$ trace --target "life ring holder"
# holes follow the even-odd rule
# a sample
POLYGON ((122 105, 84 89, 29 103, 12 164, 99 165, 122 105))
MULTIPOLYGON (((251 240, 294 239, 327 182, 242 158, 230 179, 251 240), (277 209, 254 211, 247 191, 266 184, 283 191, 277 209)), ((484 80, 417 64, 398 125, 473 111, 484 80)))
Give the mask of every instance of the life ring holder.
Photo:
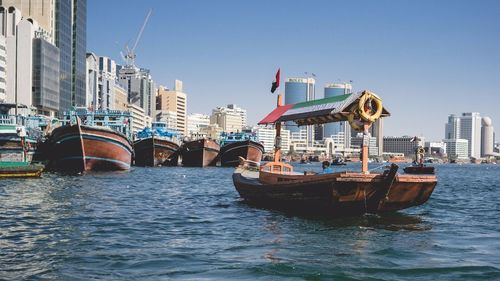
POLYGON ((351 127, 356 131, 363 131, 363 125, 357 120, 355 120, 357 113, 353 111, 351 111, 347 116, 348 121, 351 127))
MULTIPOLYGON (((382 104, 382 100, 375 94, 371 92, 367 91, 364 91, 364 93, 360 98, 360 100, 358 104, 358 111, 360 118, 368 122, 372 123, 376 121, 381 116, 383 108, 382 104), (375 102, 376 109, 375 113, 371 114, 370 114, 366 108, 370 106, 371 108, 371 101, 375 102)), ((351 125, 352 127, 352 123, 350 121, 351 125)), ((354 116, 351 118, 354 119, 354 116)))

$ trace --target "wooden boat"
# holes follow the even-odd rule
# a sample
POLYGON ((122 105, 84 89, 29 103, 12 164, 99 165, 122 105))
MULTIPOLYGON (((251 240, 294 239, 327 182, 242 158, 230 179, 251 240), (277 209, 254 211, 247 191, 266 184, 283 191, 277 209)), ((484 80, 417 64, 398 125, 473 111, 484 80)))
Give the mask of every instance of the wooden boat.
POLYGON ((48 168, 55 171, 68 172, 104 171, 115 170, 129 170, 131 165, 133 152, 132 144, 127 136, 118 130, 125 126, 130 126, 130 123, 124 123, 122 119, 128 117, 128 113, 115 112, 98 112, 84 113, 80 116, 89 118, 84 121, 89 124, 95 124, 99 117, 108 116, 104 120, 111 123, 100 123, 104 126, 88 125, 80 125, 80 117, 76 118, 76 124, 69 123, 53 130, 48 140, 48 147, 51 152, 49 158, 48 168), (112 122, 111 117, 117 118, 112 122), (114 125, 116 128, 112 129, 114 125))
POLYGON ((36 150, 37 146, 37 141, 28 137, 24 126, 17 125, 13 123, 7 124, 0 124, 0 162, 31 162, 36 150))
POLYGON ((179 145, 176 143, 170 140, 155 136, 152 136, 147 138, 141 139, 134 142, 135 160, 134 162, 136 166, 173 166, 177 165, 178 157, 178 153, 179 145))
POLYGON ((142 131, 138 133, 139 139, 134 142, 134 147, 135 155, 134 162, 136 166, 176 166, 178 161, 178 154, 179 146, 174 138, 176 134, 163 129, 167 127, 158 127, 158 122, 155 122, 152 129, 146 128, 142 131))
POLYGON ((189 167, 199 167, 212 166, 216 164, 217 157, 220 150, 220 146, 213 140, 204 138, 199 140, 189 141, 184 143, 181 149, 182 165, 189 167))
POLYGON ((278 96, 278 107, 258 124, 275 124, 276 128, 275 162, 270 162, 261 166, 257 163, 242 159, 241 164, 235 171, 233 175, 233 182, 237 191, 244 200, 249 203, 270 208, 303 213, 315 213, 332 216, 343 216, 364 213, 371 213, 395 211, 423 204, 429 199, 437 183, 436 177, 432 175, 415 175, 397 174, 398 168, 397 164, 392 164, 390 169, 382 173, 371 173, 368 169, 368 142, 363 142, 362 153, 362 172, 342 172, 327 174, 305 173, 301 174, 293 172, 293 167, 280 161, 280 133, 281 122, 294 121, 300 126, 339 121, 348 121, 353 129, 362 130, 367 138, 369 126, 378 118, 389 116, 389 112, 385 110, 379 97, 368 91, 358 93, 333 97, 290 105, 281 106, 281 96, 278 96))
POLYGON ((434 167, 424 165, 424 156, 425 152, 423 147, 419 146, 415 149, 415 160, 413 165, 404 168, 405 173, 410 174, 434 174, 434 167))
POLYGON ((435 170, 435 168, 431 166, 421 165, 414 165, 406 167, 403 169, 405 173, 410 174, 434 174, 435 170))
POLYGON ((44 165, 38 163, 20 162, 0 162, 0 178, 13 178, 36 177, 40 177, 44 169, 44 165))
POLYGON ((221 146, 219 156, 221 166, 230 166, 235 167, 239 165, 239 157, 242 157, 248 160, 260 162, 262 158, 264 151, 264 146, 259 142, 257 140, 256 136, 252 134, 247 132, 242 133, 237 133, 223 134, 221 138, 221 146))

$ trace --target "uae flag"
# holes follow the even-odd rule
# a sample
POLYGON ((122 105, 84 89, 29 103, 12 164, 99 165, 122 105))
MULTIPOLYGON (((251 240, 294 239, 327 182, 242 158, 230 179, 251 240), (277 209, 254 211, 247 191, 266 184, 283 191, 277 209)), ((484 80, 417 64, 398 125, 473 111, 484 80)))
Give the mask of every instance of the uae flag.
POLYGON ((275 78, 276 79, 272 82, 271 93, 274 93, 279 86, 280 82, 280 70, 279 68, 276 74, 275 78))

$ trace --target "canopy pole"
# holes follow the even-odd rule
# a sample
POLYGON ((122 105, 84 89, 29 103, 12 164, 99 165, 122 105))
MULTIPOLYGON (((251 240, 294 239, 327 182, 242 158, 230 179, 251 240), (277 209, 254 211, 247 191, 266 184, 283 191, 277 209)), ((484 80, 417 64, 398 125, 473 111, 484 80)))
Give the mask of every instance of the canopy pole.
POLYGON ((369 145, 369 140, 370 142, 368 130, 369 129, 371 125, 372 124, 368 122, 364 122, 363 125, 363 134, 362 153, 362 172, 363 174, 367 174, 369 173, 368 168, 368 163, 369 145))
MULTIPOLYGON (((275 128, 276 132, 275 141, 274 162, 281 162, 281 135, 280 137, 281 129, 281 121, 280 123, 279 121, 275 123, 275 128)), ((277 99, 277 107, 278 107, 282 106, 282 97, 278 92, 277 99)))

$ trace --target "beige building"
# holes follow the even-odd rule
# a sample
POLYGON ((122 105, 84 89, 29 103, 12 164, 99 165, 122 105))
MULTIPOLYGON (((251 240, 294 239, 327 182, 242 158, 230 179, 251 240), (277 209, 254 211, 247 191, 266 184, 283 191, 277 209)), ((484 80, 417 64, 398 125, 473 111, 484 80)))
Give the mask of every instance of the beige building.
POLYGON ((210 124, 217 124, 221 127, 224 132, 241 132, 246 125, 246 110, 239 108, 235 104, 230 104, 226 107, 218 107, 212 111, 212 115, 210 117, 210 124))
POLYGON ((127 93, 125 89, 118 84, 114 84, 114 102, 113 109, 116 110, 125 111, 129 110, 128 106, 127 93))
POLYGON ((181 135, 187 136, 187 95, 183 92, 183 88, 182 81, 176 80, 174 90, 170 90, 163 86, 160 86, 157 91, 156 102, 156 116, 167 115, 173 115, 169 112, 176 112, 176 128, 171 128, 178 131, 181 135))
POLYGON ((45 31, 50 39, 46 40, 53 44, 55 44, 55 34, 56 12, 56 1, 52 0, 0 0, 0 5, 6 8, 11 7, 15 7, 22 12, 22 16, 28 19, 32 19, 37 22, 40 27, 45 31))
POLYGON ((147 120, 145 120, 145 112, 143 108, 135 104, 129 104, 128 106, 128 110, 130 111, 132 119, 132 131, 134 134, 142 130, 146 127, 147 123, 147 120))

